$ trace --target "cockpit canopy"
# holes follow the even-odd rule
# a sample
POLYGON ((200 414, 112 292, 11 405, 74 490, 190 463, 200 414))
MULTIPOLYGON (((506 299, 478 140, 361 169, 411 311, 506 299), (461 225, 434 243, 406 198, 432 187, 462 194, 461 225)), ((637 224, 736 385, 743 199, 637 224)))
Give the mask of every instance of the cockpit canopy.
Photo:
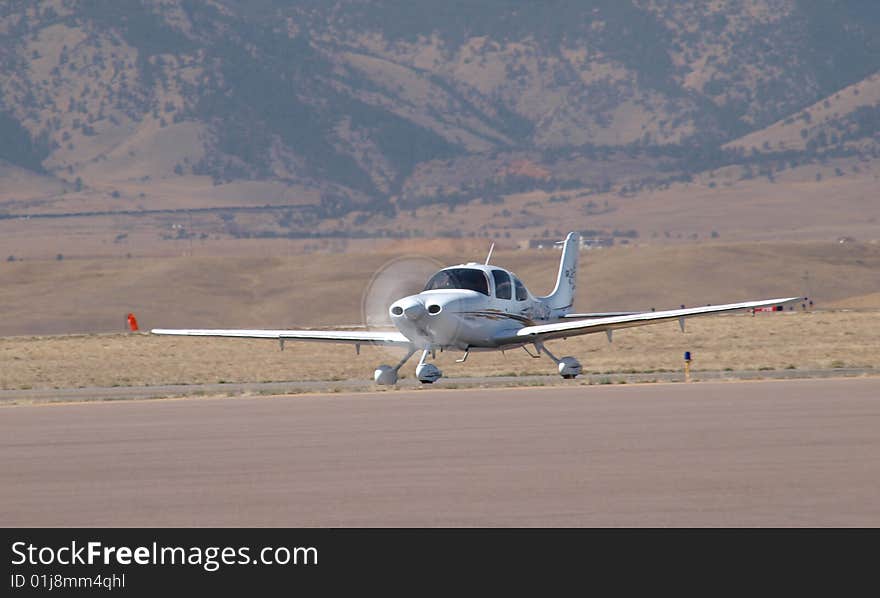
POLYGON ((460 289, 475 291, 488 296, 489 294, 489 284, 487 276, 483 270, 472 268, 451 268, 437 272, 428 282, 425 287, 424 291, 435 290, 460 289))

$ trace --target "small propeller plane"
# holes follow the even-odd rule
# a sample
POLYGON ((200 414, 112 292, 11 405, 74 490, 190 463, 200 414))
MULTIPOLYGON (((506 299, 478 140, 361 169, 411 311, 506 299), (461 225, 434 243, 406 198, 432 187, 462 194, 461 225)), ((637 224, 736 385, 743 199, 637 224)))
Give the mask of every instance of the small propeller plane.
POLYGON ((389 307, 389 315, 397 331, 336 330, 153 329, 152 334, 272 339, 281 341, 307 341, 354 344, 359 352, 361 345, 371 344, 399 347, 405 350, 405 356, 395 366, 381 365, 374 371, 374 381, 381 385, 397 384, 399 369, 417 352, 422 352, 415 373, 421 383, 433 383, 443 376, 440 368, 427 360, 439 350, 459 350, 465 352, 459 362, 464 362, 471 351, 523 349, 536 359, 543 353, 555 363, 562 378, 573 379, 582 373, 582 365, 576 358, 569 356, 558 358, 545 347, 546 341, 580 335, 605 332, 610 342, 614 330, 677 320, 683 331, 685 318, 772 306, 802 300, 798 297, 783 298, 662 311, 634 312, 572 313, 581 237, 573 232, 564 240, 555 289, 548 296, 534 296, 514 273, 490 263, 492 248, 483 264, 472 262, 441 269, 429 279, 422 292, 396 300, 389 307))

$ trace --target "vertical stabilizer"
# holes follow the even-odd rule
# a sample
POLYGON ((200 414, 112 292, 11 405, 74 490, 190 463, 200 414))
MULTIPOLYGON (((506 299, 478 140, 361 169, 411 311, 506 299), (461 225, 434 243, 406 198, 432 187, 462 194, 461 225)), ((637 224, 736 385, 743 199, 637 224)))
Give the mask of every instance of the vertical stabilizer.
POLYGON ((573 304, 576 287, 576 279, 579 253, 580 249, 580 235, 574 231, 567 235, 563 245, 561 259, 555 287, 551 294, 542 298, 545 303, 552 311, 553 317, 559 317, 571 311, 573 304))

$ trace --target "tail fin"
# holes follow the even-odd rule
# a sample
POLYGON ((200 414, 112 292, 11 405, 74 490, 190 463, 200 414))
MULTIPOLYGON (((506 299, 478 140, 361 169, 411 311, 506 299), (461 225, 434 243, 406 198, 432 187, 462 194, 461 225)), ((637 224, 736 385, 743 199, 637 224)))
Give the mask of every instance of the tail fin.
POLYGON ((556 285, 552 293, 542 298, 547 306, 552 310, 552 314, 556 317, 566 314, 572 309, 576 287, 576 279, 578 260, 580 248, 580 235, 574 231, 567 235, 563 245, 556 285))

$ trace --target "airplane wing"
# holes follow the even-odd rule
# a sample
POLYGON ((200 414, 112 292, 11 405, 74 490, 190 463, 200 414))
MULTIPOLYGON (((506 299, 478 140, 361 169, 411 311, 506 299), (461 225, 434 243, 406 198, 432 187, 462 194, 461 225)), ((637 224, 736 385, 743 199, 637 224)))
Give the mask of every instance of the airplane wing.
POLYGON ((565 321, 548 324, 529 326, 519 329, 513 342, 531 342, 548 340, 593 333, 603 332, 669 321, 680 320, 690 317, 728 312, 782 304, 803 300, 800 296, 720 305, 640 313, 575 321, 569 322, 565 321))
POLYGON ((570 320, 573 319, 588 319, 610 317, 634 315, 645 312, 633 311, 620 311, 618 312, 600 312, 578 313, 571 313, 561 316, 562 319, 570 320))
POLYGON ((253 330, 231 329, 153 329, 150 333, 159 335, 195 336, 267 339, 338 343, 357 344, 374 344, 407 347, 411 345, 410 340, 398 331, 326 330, 253 330))

